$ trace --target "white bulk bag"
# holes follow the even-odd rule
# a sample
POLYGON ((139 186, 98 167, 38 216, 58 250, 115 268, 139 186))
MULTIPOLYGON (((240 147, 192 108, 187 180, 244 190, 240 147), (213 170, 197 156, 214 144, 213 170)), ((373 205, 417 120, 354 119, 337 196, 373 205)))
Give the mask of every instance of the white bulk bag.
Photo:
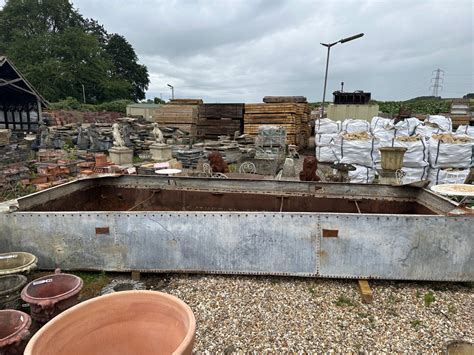
POLYGON ((402 183, 404 184, 408 184, 413 182, 425 180, 429 180, 428 179, 429 166, 425 166, 423 167, 403 167, 402 170, 405 174, 402 179, 402 183))
POLYGON ((473 142, 455 144, 453 143, 444 143, 431 137, 428 142, 429 146, 429 160, 431 168, 469 168, 472 164, 473 156, 472 152, 473 142))
POLYGON ((315 133, 318 134, 335 134, 339 133, 340 129, 340 122, 337 122, 332 120, 328 118, 322 118, 324 119, 319 119, 315 120, 315 133))
POLYGON ((356 168, 356 170, 348 172, 349 180, 350 183, 364 183, 368 184, 373 183, 373 182, 375 178, 375 170, 369 167, 358 165, 354 165, 356 168))
POLYGON ((451 132, 452 130, 452 123, 451 118, 440 115, 428 115, 425 121, 432 124, 437 125, 437 127, 446 132, 451 132))
POLYGON ((315 139, 315 151, 316 159, 320 162, 329 162, 331 163, 337 160, 337 157, 334 150, 334 139, 338 136, 335 134, 316 134, 315 139))
POLYGON ((369 122, 361 119, 346 119, 342 122, 341 131, 349 133, 366 132, 370 132, 370 126, 369 122))
POLYGON ((339 135, 334 141, 334 147, 337 160, 341 163, 355 164, 370 167, 372 167, 374 162, 378 157, 379 153, 378 151, 379 141, 373 138, 368 140, 348 140, 339 135))
POLYGON ((450 168, 446 169, 439 169, 429 168, 428 178, 430 181, 430 186, 434 185, 447 184, 461 184, 465 182, 470 173, 470 169, 454 169, 450 168))
POLYGON ((457 128, 456 133, 456 134, 467 135, 471 137, 474 137, 474 126, 462 125, 461 125, 457 128))
POLYGON ((423 125, 422 121, 415 117, 411 117, 404 120, 408 123, 409 136, 410 135, 415 135, 416 129, 418 126, 423 125))
POLYGON ((388 141, 380 141, 380 147, 402 147, 407 149, 404 155, 403 164, 404 167, 408 167, 419 168, 429 165, 429 154, 428 143, 424 137, 421 137, 415 141, 402 141, 395 139, 388 141))
POLYGON ((385 123, 382 127, 380 124, 380 120, 375 121, 373 125, 371 123, 372 134, 378 139, 382 141, 390 140, 400 136, 409 136, 414 132, 415 126, 410 127, 410 122, 405 120, 400 121, 395 124, 393 120, 385 121, 385 123))
POLYGON ((387 124, 390 124, 391 120, 392 119, 375 116, 375 117, 372 118, 370 125, 370 129, 372 133, 380 129, 384 129, 387 124))

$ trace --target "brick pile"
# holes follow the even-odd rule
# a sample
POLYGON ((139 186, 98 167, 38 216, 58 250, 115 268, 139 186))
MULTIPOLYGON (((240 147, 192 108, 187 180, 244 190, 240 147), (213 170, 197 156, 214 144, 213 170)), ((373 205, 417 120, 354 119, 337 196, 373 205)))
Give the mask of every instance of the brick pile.
POLYGON ((52 126, 63 126, 68 124, 79 123, 114 123, 119 118, 123 117, 125 114, 118 112, 109 112, 77 111, 57 110, 52 111, 43 111, 43 117, 49 119, 52 126))

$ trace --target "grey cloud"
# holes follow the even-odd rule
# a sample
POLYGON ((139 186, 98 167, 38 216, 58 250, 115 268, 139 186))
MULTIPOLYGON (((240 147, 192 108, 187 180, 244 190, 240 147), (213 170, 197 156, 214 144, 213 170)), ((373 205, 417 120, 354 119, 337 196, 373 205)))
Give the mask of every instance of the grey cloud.
POLYGON ((442 95, 446 97, 460 96, 468 92, 474 92, 474 47, 473 6, 470 0, 393 1, 355 0, 322 1, 302 0, 226 0, 172 1, 74 0, 74 4, 84 16, 96 18, 108 31, 122 34, 132 43, 142 63, 147 65, 152 78, 147 97, 162 96, 167 99, 170 93, 166 83, 174 84, 178 97, 200 97, 209 102, 260 102, 264 95, 304 95, 313 101, 321 100, 326 56, 326 49, 318 43, 335 41, 355 33, 364 32, 366 36, 355 41, 335 46, 331 51, 327 97, 344 81, 346 90, 361 89, 372 92, 374 98, 386 100, 408 99, 415 96, 428 95, 432 69, 443 68, 446 73, 442 95))

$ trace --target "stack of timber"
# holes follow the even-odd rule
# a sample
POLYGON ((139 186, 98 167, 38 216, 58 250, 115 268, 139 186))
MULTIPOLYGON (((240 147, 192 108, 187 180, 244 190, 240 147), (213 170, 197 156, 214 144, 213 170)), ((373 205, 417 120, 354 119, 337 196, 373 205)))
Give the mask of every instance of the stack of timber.
POLYGON ((228 136, 233 137, 236 131, 242 132, 243 124, 243 118, 244 104, 240 104, 204 104, 199 107, 199 117, 197 127, 197 133, 199 137, 210 139, 215 139, 221 136, 228 136))
POLYGON ((306 97, 302 96, 266 96, 262 99, 264 103, 307 103, 307 101, 306 97))
POLYGON ((197 135, 196 134, 196 128, 198 117, 198 105, 190 105, 166 104, 168 105, 163 105, 156 109, 154 115, 154 120, 158 123, 160 127, 171 127, 176 128, 193 136, 197 135))
POLYGON ((306 103, 296 103, 291 102, 287 103, 245 104, 244 125, 244 133, 252 136, 256 136, 260 126, 278 126, 284 128, 287 134, 287 139, 286 143, 298 146, 298 150, 307 146, 311 130, 309 123, 310 115, 310 106, 306 103))
POLYGON ((171 99, 169 103, 167 104, 176 105, 201 105, 203 104, 203 100, 201 99, 171 99))
POLYGON ((470 110, 470 103, 469 99, 454 99, 452 102, 451 109, 450 118, 451 116, 452 124, 453 128, 457 128, 460 125, 469 125, 472 118, 470 110))

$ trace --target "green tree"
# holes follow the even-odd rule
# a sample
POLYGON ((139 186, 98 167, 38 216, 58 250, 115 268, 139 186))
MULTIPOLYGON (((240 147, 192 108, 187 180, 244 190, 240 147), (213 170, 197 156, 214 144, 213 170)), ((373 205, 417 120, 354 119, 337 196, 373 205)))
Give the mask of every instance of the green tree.
POLYGON ((131 45, 120 35, 109 36, 103 26, 93 19, 84 19, 68 0, 7 0, 4 7, 0 12, 0 52, 8 55, 34 86, 51 102, 71 97, 83 102, 83 86, 88 103, 97 103, 119 99, 130 99, 137 100, 143 98, 149 83, 147 68, 137 63, 137 57, 131 45), (128 58, 120 58, 120 50, 122 55, 128 58))
POLYGON ((155 97, 153 101, 154 104, 165 104, 166 102, 160 98, 156 97, 155 97))
POLYGON ((149 84, 148 72, 146 67, 137 63, 138 58, 133 48, 123 36, 116 34, 109 36, 107 43, 105 46, 105 50, 113 65, 113 71, 112 75, 114 78, 123 79, 131 84, 130 96, 128 96, 136 102, 145 98, 145 92, 149 84))

